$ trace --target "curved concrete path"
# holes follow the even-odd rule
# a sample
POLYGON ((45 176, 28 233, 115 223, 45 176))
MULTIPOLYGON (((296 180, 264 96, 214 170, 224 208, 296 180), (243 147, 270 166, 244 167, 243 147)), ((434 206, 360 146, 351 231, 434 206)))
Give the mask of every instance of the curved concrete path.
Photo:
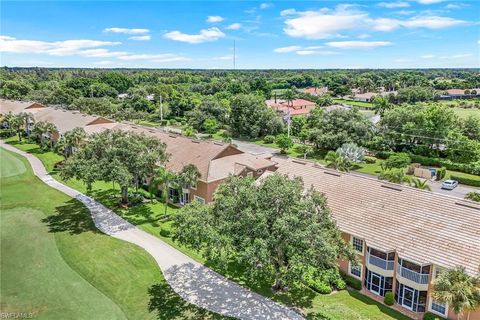
POLYGON ((143 248, 154 257, 169 284, 175 292, 188 302, 208 310, 224 315, 242 319, 304 319, 299 314, 258 294, 238 285, 192 259, 161 240, 141 230, 117 215, 112 211, 94 200, 52 178, 47 172, 41 161, 34 156, 5 143, 0 140, 0 146, 27 158, 33 168, 34 174, 48 185, 82 202, 90 211, 96 227, 103 232, 109 235, 135 244, 143 248))

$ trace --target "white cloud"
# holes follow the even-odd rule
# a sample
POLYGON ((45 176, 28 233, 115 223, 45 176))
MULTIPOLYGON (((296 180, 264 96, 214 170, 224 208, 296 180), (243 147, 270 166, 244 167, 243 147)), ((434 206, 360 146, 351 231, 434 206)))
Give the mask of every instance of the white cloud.
POLYGON ((273 4, 269 3, 261 3, 259 7, 263 10, 263 9, 267 9, 273 6, 273 4))
POLYGON ((325 44, 331 47, 343 49, 371 49, 377 47, 389 46, 393 44, 393 43, 385 41, 340 41, 336 42, 328 42, 325 44))
POLYGON ((378 3, 379 8, 380 7, 389 8, 403 8, 410 7, 410 5, 408 2, 402 1, 397 1, 395 2, 382 2, 378 3))
POLYGON ((300 46, 289 46, 285 47, 282 47, 274 49, 273 51, 277 53, 285 53, 294 52, 302 49, 302 47, 300 46))
POLYGON ((292 9, 286 9, 281 11, 280 14, 281 16, 285 16, 292 15, 296 14, 297 12, 296 10, 291 8, 292 9))
POLYGON ((94 62, 95 65, 102 66, 109 66, 115 64, 115 62, 110 60, 102 60, 104 61, 100 61, 94 62))
POLYGON ((285 33, 292 37, 299 37, 309 39, 321 39, 335 36, 339 31, 346 30, 356 29, 360 26, 364 25, 364 21, 368 18, 368 14, 358 11, 350 11, 338 8, 333 13, 326 10, 297 12, 293 9, 286 10, 289 12, 282 11, 284 16, 289 15, 287 16, 295 15, 295 17, 290 17, 285 20, 286 27, 284 29, 285 33))
POLYGON ((311 55, 316 53, 316 51, 312 50, 300 50, 295 52, 297 53, 295 54, 302 55, 311 55))
POLYGON ((219 16, 208 16, 206 21, 210 23, 216 23, 221 22, 225 19, 223 17, 219 16))
POLYGON ((151 40, 151 36, 149 35, 145 35, 141 36, 132 36, 127 39, 138 41, 147 41, 151 40))
POLYGON ((243 26, 239 23, 235 23, 231 24, 224 29, 231 30, 237 30, 241 28, 243 26))
POLYGON ((104 32, 115 33, 119 33, 132 35, 145 34, 150 32, 150 30, 148 29, 143 29, 137 28, 133 29, 125 28, 113 27, 111 28, 107 28, 103 30, 104 32))
POLYGON ((0 52, 25 53, 30 53, 45 54, 57 56, 65 56, 79 54, 82 50, 107 46, 117 45, 121 42, 116 42, 92 40, 88 40, 84 39, 80 40, 70 40, 49 42, 45 41, 31 40, 19 40, 15 38, 7 36, 0 36, 0 52))
POLYGON ((215 41, 226 36, 219 28, 213 27, 212 28, 204 29, 200 30, 199 34, 189 34, 183 33, 179 31, 174 31, 166 33, 164 37, 171 40, 190 43, 195 44, 206 42, 215 41))
POLYGON ((311 39, 322 39, 336 37, 340 37, 342 32, 347 31, 360 32, 364 33, 369 30, 375 31, 388 32, 402 27, 409 28, 419 28, 438 29, 467 24, 467 21, 460 20, 449 17, 438 16, 431 13, 417 16, 406 19, 396 19, 380 17, 376 18, 369 17, 369 13, 357 9, 349 5, 338 5, 334 10, 325 8, 315 11, 306 11, 300 12, 293 9, 288 9, 281 12, 281 15, 285 17, 285 22, 284 32, 291 37, 311 39))
POLYGON ((424 55, 420 56, 420 58, 425 59, 430 59, 435 58, 435 55, 429 54, 424 55))
POLYGON ((446 0, 417 0, 418 3, 426 5, 431 4, 439 3, 444 1, 446 0))
POLYGON ((85 57, 97 58, 118 57, 128 55, 128 52, 116 51, 110 51, 107 49, 100 48, 98 49, 91 49, 79 51, 78 54, 85 57))
POLYGON ((446 60, 456 59, 460 59, 470 57, 474 55, 472 54, 466 53, 464 54, 459 54, 443 56, 440 56, 439 59, 446 60))
POLYGON ((419 28, 438 29, 445 28, 460 25, 466 24, 468 22, 462 20, 458 20, 453 18, 448 17, 432 16, 416 16, 418 17, 413 17, 408 20, 401 22, 402 25, 409 28, 414 28, 421 27, 419 28))
POLYGON ((402 10, 394 12, 399 15, 411 15, 415 13, 415 11, 413 10, 402 10))

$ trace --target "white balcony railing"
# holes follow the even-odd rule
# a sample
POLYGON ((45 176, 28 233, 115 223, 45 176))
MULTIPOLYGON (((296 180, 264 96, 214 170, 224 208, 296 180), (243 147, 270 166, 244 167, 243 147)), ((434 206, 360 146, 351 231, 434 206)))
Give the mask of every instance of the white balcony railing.
POLYGON ((429 275, 427 274, 421 274, 403 267, 399 264, 397 267, 397 276, 400 276, 404 278, 415 282, 421 284, 428 284, 429 275))
POLYGON ((385 270, 393 270, 394 268, 394 261, 388 261, 378 257, 374 256, 369 253, 367 253, 367 262, 370 264, 385 270))

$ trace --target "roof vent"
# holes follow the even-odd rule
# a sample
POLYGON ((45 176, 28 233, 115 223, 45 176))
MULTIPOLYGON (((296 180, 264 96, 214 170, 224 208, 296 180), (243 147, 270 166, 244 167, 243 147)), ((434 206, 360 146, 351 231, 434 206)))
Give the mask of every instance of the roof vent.
POLYGON ((328 171, 324 171, 324 173, 330 175, 338 177, 341 177, 341 174, 334 172, 328 171))
POLYGON ((223 146, 223 143, 219 142, 214 142, 215 145, 223 146))
POLYGON ((173 138, 177 138, 177 136, 175 135, 170 134, 169 137, 173 138))
POLYGON ((292 160, 293 164, 294 163, 305 165, 307 163, 302 161, 296 160, 292 160))
POLYGON ((457 201, 456 203, 455 201, 455 204, 461 206, 473 209, 480 210, 480 206, 477 205, 473 203, 468 202, 464 201, 466 202, 457 201))
POLYGON ((392 185, 388 185, 382 184, 381 187, 397 191, 401 191, 404 190, 400 187, 397 187, 392 185))
POLYGON ((199 144, 200 142, 201 141, 191 140, 194 144, 195 143, 199 144))
POLYGON ((147 130, 151 133, 155 133, 155 131, 153 130, 147 130))

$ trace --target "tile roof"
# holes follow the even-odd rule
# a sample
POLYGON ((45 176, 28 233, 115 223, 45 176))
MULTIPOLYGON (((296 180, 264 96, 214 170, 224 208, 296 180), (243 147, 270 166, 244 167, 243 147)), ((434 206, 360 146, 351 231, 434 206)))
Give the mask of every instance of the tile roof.
POLYGON ((326 195, 328 204, 340 230, 365 239, 368 246, 384 251, 396 250, 400 257, 422 264, 433 263, 440 266, 449 268, 459 265, 465 266, 468 272, 473 275, 479 273, 480 259, 480 205, 473 202, 410 187, 387 183, 376 179, 353 174, 340 173, 317 167, 309 163, 302 164, 280 158, 271 159, 278 163, 278 173, 301 177, 306 188, 313 187, 326 195))
POLYGON ((47 108, 46 107, 38 103, 30 101, 16 101, 12 100, 0 99, 0 114, 9 114, 7 113, 18 114, 24 112, 34 113, 45 108, 47 108))
POLYGON ((449 89, 445 91, 448 93, 446 94, 451 95, 465 95, 465 89, 449 89))
POLYGON ((328 92, 328 87, 318 87, 320 88, 314 87, 304 88, 303 92, 308 93, 314 95, 322 95, 328 92))
POLYGON ((307 114, 316 106, 315 102, 310 101, 303 99, 296 99, 290 102, 290 105, 288 105, 286 100, 279 99, 275 100, 276 99, 266 100, 267 106, 277 111, 282 112, 285 114, 298 115, 307 114))
POLYGON ((56 127, 59 133, 62 134, 73 129, 77 127, 85 128, 89 125, 98 122, 111 123, 111 121, 102 117, 90 115, 83 114, 77 111, 73 111, 61 109, 47 107, 39 111, 34 114, 34 118, 35 122, 49 122, 55 124, 56 127))
POLYGON ((213 160, 210 165, 210 169, 208 173, 208 181, 212 181, 222 179, 226 177, 230 174, 239 174, 246 168, 256 171, 261 170, 274 166, 275 163, 271 161, 261 157, 255 156, 251 154, 245 153, 237 154, 218 158, 213 160))

